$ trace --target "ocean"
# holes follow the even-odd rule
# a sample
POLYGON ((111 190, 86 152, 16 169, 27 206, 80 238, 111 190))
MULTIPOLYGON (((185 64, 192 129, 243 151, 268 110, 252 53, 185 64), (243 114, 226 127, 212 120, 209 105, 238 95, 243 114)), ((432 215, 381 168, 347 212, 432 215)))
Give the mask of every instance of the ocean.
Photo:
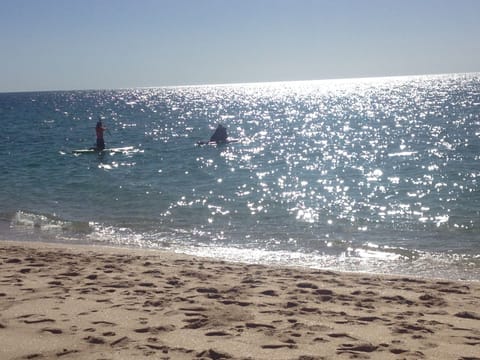
POLYGON ((0 148, 0 239, 160 249, 233 261, 373 273, 411 275, 433 278, 480 280, 480 73, 294 82, 52 92, 0 93, 0 122, 2 126, 0 148), (74 154, 73 149, 89 149, 95 142, 95 124, 100 116, 108 129, 105 138, 107 148, 133 146, 124 153, 74 154), (218 124, 224 124, 232 138, 240 139, 239 143, 197 146, 198 141, 208 140, 218 124))

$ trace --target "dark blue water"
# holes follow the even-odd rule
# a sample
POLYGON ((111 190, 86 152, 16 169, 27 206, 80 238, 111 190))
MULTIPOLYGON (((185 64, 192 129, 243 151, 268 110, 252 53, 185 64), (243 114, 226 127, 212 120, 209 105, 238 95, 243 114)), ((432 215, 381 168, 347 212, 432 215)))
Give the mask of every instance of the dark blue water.
POLYGON ((457 74, 452 75, 239 85, 86 91, 0 94, 0 120, 2 127, 0 150, 0 234, 1 238, 160 248, 233 260, 328 268, 342 270, 413 274, 434 277, 480 279, 480 74, 457 74), (74 155, 71 150, 92 147, 95 141, 94 125, 100 115, 107 128, 106 147, 134 146, 125 153, 74 155), (199 147, 195 143, 209 138, 218 123, 225 124, 231 137, 241 139, 240 143, 199 147))

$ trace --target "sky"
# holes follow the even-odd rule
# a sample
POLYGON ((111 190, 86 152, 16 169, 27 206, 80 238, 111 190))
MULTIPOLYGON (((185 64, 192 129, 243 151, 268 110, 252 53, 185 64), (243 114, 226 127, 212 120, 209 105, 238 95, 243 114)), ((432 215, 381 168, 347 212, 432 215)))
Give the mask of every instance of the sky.
POLYGON ((186 85, 304 80, 473 72, 480 72, 480 1, 475 0, 99 0, 0 0, 0 92, 48 90, 102 89, 186 85))

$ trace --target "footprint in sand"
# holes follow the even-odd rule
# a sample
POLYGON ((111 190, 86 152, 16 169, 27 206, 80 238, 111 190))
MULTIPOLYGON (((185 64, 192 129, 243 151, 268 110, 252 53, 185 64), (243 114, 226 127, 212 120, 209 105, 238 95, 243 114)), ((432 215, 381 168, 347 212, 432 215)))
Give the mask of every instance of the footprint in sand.
POLYGON ((208 318, 190 318, 192 319, 188 319, 182 320, 187 323, 189 323, 182 328, 186 329, 198 329, 206 326, 209 322, 208 318))
POLYGON ((278 296, 278 293, 274 290, 266 290, 261 292, 262 295, 271 296, 278 296))
POLYGON ((55 354, 57 355, 55 356, 59 357, 75 353, 77 353, 80 351, 76 350, 71 350, 63 349, 63 351, 55 354))
POLYGON ((353 337, 346 333, 331 333, 327 336, 334 338, 347 338, 353 340, 357 340, 357 339, 353 337))
POLYGON ((5 260, 5 263, 8 264, 13 264, 20 263, 23 261, 20 259, 16 258, 13 258, 5 260))
POLYGON ((196 355, 197 358, 217 359, 231 359, 232 357, 230 354, 221 352, 213 349, 209 349, 198 353, 196 355))
POLYGON ((118 324, 112 323, 114 322, 104 321, 93 321, 92 324, 97 325, 114 326, 118 324))
POLYGON ((110 343, 110 346, 115 347, 122 347, 128 344, 131 340, 126 336, 124 336, 110 343))
POLYGON ((397 326, 393 328, 392 332, 395 334, 404 334, 421 333, 425 334, 427 333, 432 334, 435 332, 430 329, 421 325, 411 324, 406 323, 402 323, 397 326))
POLYGON ((102 337, 88 336, 84 338, 84 340, 91 344, 105 344, 105 340, 102 337))
POLYGON ((369 343, 366 343, 362 344, 343 344, 336 350, 339 352, 372 352, 378 349, 378 346, 369 343))
POLYGON ((29 324, 34 324, 48 322, 55 322, 55 320, 46 318, 48 319, 35 319, 31 320, 27 319, 28 320, 24 320, 24 323, 29 324))
POLYGON ((224 331, 213 331, 205 333, 205 336, 217 337, 217 336, 221 337, 222 336, 231 336, 233 335, 224 331))
POLYGON ((164 325, 166 326, 147 327, 135 329, 134 331, 138 333, 144 333, 157 334, 161 332, 168 332, 173 331, 176 329, 175 325, 164 325))
POLYGON ((266 349, 284 349, 282 348, 294 349, 298 348, 298 346, 293 344, 264 344, 266 345, 262 345, 261 348, 266 349))
POLYGON ((42 331, 40 332, 48 332, 52 334, 61 334, 64 332, 60 329, 56 328, 44 328, 40 330, 42 331))
POLYGON ((102 333, 102 336, 110 337, 111 336, 115 336, 116 334, 116 333, 112 331, 110 331, 102 333))
POLYGON ((460 312, 455 314, 456 317, 463 318, 467 319, 480 320, 480 315, 478 314, 477 313, 464 311, 465 312, 460 312))

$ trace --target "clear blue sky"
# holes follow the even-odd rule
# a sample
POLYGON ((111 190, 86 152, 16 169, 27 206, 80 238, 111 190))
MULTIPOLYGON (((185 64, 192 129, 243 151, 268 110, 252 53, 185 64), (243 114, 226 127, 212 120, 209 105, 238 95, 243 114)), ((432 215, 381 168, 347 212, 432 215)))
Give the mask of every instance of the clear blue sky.
POLYGON ((100 0, 0 0, 0 92, 32 90, 116 88, 154 86, 251 82, 423 74, 480 71, 480 1, 475 0, 100 0))

